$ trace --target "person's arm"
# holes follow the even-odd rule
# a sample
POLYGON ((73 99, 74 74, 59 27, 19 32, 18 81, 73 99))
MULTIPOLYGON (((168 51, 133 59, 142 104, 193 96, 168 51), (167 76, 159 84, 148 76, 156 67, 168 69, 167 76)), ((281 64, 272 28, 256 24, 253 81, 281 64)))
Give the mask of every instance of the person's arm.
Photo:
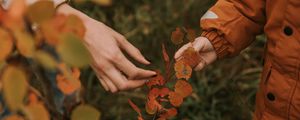
POLYGON ((175 54, 175 58, 178 58, 187 47, 191 46, 200 52, 201 56, 203 60, 196 68, 196 70, 200 70, 206 65, 211 63, 217 59, 234 56, 240 53, 240 51, 247 47, 254 39, 255 41, 255 36, 263 32, 263 28, 265 23, 265 0, 219 0, 201 19, 201 26, 203 30, 202 37, 197 38, 194 43, 185 45, 175 54))
POLYGON ((145 59, 138 49, 128 42, 125 37, 104 24, 93 19, 66 4, 64 4, 57 9, 57 13, 70 14, 74 14, 78 16, 82 19, 84 24, 87 28, 85 36, 85 44, 90 52, 92 56, 93 60, 92 66, 103 87, 107 90, 112 92, 116 92, 119 90, 123 90, 135 88, 140 86, 144 84, 149 78, 153 77, 157 74, 152 71, 146 70, 136 67, 133 63, 128 60, 122 52, 122 49, 129 54, 133 58, 139 62, 145 64, 150 64, 150 62, 145 59))
MULTIPOLYGON (((87 29, 84 38, 84 43, 86 47, 90 53, 92 57, 92 61, 91 65, 95 72, 100 82, 105 89, 106 90, 114 93, 120 90, 125 90, 135 88, 144 85, 148 79, 155 76, 156 72, 139 68, 126 58, 122 51, 126 52, 133 58, 139 62, 143 64, 151 64, 144 57, 137 48, 127 41, 125 37, 104 24, 89 17, 83 13, 73 8, 67 4, 61 4, 57 9, 57 13, 69 15, 70 14, 76 15, 80 18, 87 29)), ((63 0, 54 0, 56 6, 65 1, 63 0)), ((27 4, 31 4, 39 0, 27 0, 27 4)), ((14 0, 8 0, 7 5, 9 7, 9 2, 14 0)), ((16 2, 20 2, 19 0, 16 0, 16 2)))

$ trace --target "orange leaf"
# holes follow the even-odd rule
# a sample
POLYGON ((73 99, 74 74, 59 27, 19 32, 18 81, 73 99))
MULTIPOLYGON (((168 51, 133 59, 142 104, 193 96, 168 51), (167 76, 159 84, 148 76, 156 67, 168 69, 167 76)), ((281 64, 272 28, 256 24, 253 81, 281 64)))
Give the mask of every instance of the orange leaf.
POLYGON ((175 108, 171 108, 169 109, 168 109, 163 113, 159 115, 160 119, 168 119, 177 115, 177 109, 175 108))
POLYGON ((165 87, 163 88, 161 88, 159 92, 159 96, 162 97, 163 97, 169 94, 170 91, 169 88, 165 87))
POLYGON ((165 83, 164 77, 162 76, 160 72, 157 72, 157 76, 153 78, 148 82, 146 84, 148 88, 150 88, 156 85, 164 85, 165 83))
POLYGON ((81 88, 81 84, 79 79, 80 73, 80 72, 78 68, 73 68, 72 73, 71 79, 68 79, 68 76, 59 74, 56 76, 57 84, 58 87, 63 93, 68 95, 73 93, 81 88))
POLYGON ((151 115, 155 114, 158 109, 157 102, 155 99, 148 99, 146 103, 146 104, 145 108, 147 113, 151 115))
POLYGON ((43 103, 40 102, 36 104, 31 104, 25 107, 26 111, 27 111, 26 116, 31 120, 50 120, 50 116, 49 113, 46 108, 43 104, 43 103))
POLYGON ((13 115, 11 115, 3 118, 3 120, 23 120, 25 119, 20 116, 15 114, 13 115))
POLYGON ((180 28, 177 27, 175 31, 172 32, 172 34, 171 39, 173 43, 177 45, 182 43, 183 42, 184 34, 180 29, 180 28))
POLYGON ((183 100, 183 97, 179 94, 175 92, 170 92, 169 94, 169 98, 170 102, 173 106, 178 107, 182 104, 183 100))
POLYGON ((141 111, 129 98, 128 101, 131 107, 138 113, 139 117, 143 119, 142 116, 141 111))
POLYGON ((38 102, 38 97, 32 92, 30 92, 28 96, 29 102, 30 105, 35 104, 39 103, 38 102))
POLYGON ((175 64, 174 68, 176 73, 175 74, 178 80, 179 79, 184 79, 188 80, 191 76, 192 72, 192 69, 189 65, 185 64, 183 60, 182 59, 178 61, 175 63, 175 64))
POLYGON ((196 34, 195 30, 191 29, 187 29, 187 38, 190 42, 194 42, 194 41, 196 38, 196 34))
POLYGON ((182 80, 178 80, 175 85, 175 92, 179 94, 184 98, 190 95, 191 95, 193 90, 192 91, 192 86, 186 81, 182 80))
POLYGON ((11 52, 13 48, 13 42, 12 38, 7 31, 6 31, 2 28, 0 28, 0 51, 1 51, 0 56, 0 61, 2 61, 6 59, 9 55, 11 52))
POLYGON ((189 47, 188 49, 184 51, 182 56, 183 56, 184 63, 187 64, 193 68, 194 67, 200 63, 201 59, 201 58, 200 54, 196 51, 195 50, 193 47, 189 47))
POLYGON ((63 29, 62 30, 63 32, 70 33, 74 33, 74 34, 79 36, 82 39, 84 36, 86 29, 82 21, 78 16, 74 15, 69 15, 69 17, 68 15, 63 29))
POLYGON ((165 62, 168 63, 170 62, 169 56, 167 52, 164 44, 162 44, 162 48, 163 56, 165 62))

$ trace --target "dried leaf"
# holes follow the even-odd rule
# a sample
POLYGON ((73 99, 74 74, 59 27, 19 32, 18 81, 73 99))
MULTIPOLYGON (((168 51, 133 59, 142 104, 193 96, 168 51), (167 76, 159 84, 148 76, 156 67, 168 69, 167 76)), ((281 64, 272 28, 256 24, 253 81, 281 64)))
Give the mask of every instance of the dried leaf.
POLYGON ((9 65, 8 67, 4 69, 3 74, 1 79, 3 83, 4 100, 8 106, 8 108, 12 111, 16 111, 23 106, 23 100, 25 96, 27 89, 27 80, 26 75, 23 71, 18 68, 14 66, 9 65))
POLYGON ((177 45, 182 43, 184 38, 184 34, 181 30, 181 29, 177 27, 175 31, 172 32, 172 34, 171 39, 174 44, 177 45))
POLYGON ((178 61, 175 63, 175 64, 174 68, 176 73, 175 74, 178 80, 179 79, 183 79, 187 80, 191 77, 192 71, 192 69, 189 65, 185 64, 183 60, 182 59, 178 61))
POLYGON ((175 92, 179 94, 184 98, 190 95, 191 95, 193 90, 191 85, 186 81, 182 80, 177 80, 176 84, 175 85, 175 92))
POLYGON ((93 107, 89 105, 80 105, 78 106, 72 111, 71 116, 71 120, 100 120, 101 114, 98 110, 93 107))
POLYGON ((29 34, 25 32, 19 31, 15 31, 14 34, 17 43, 16 44, 17 48, 21 55, 23 55, 23 56, 31 58, 34 54, 35 47, 34 42, 34 41, 33 37, 29 34))
POLYGON ((9 115, 9 116, 3 118, 3 120, 24 120, 24 118, 18 115, 14 114, 13 115, 9 115))
POLYGON ((83 44, 78 37, 72 34, 65 34, 61 36, 61 38, 60 42, 57 46, 57 51, 62 59, 64 61, 68 64, 75 67, 84 67, 88 65, 89 65, 90 61, 90 55, 89 53, 83 44))
POLYGON ((12 38, 7 31, 6 31, 2 28, 0 28, 0 51, 1 51, 0 56, 0 61, 2 61, 6 59, 9 55, 11 52, 13 48, 13 42, 12 38))
POLYGON ((148 99, 146 103, 146 104, 145 108, 147 113, 151 115, 155 114, 158 110, 159 109, 159 105, 158 107, 159 103, 154 99, 148 99))
POLYGON ((56 76, 57 84, 58 88, 65 94, 69 95, 73 93, 81 88, 81 84, 79 79, 80 75, 80 70, 78 68, 74 68, 72 71, 72 78, 70 79, 68 79, 68 76, 59 74, 56 76))
POLYGON ((26 111, 26 116, 31 120, 50 120, 50 116, 49 113, 43 104, 44 103, 39 102, 35 104, 29 104, 29 105, 25 107, 26 111))
POLYGON ((170 62, 169 56, 167 52, 164 44, 162 44, 162 49, 163 57, 165 62, 168 63, 170 62))
POLYGON ((182 57, 183 55, 182 59, 183 59, 185 64, 187 64, 192 67, 192 68, 197 66, 200 62, 201 61, 201 57, 199 53, 196 51, 195 50, 193 47, 190 47, 184 51, 182 57))
POLYGON ((50 55, 47 53, 43 51, 39 50, 40 51, 36 51, 35 54, 35 58, 43 67, 53 70, 56 68, 57 64, 56 60, 50 55))
POLYGON ((74 15, 69 15, 66 20, 64 26, 62 30, 65 33, 73 33, 82 39, 84 38, 85 33, 86 29, 82 21, 78 16, 74 15))
POLYGON ((153 78, 148 82, 146 84, 148 88, 151 88, 156 85, 160 85, 160 86, 165 84, 166 80, 165 82, 164 78, 160 72, 157 72, 157 76, 153 78))
POLYGON ((187 38, 190 42, 194 42, 194 41, 196 38, 196 34, 195 30, 191 29, 187 29, 187 38))
POLYGON ((178 107, 183 103, 183 97, 179 94, 175 92, 170 92, 169 94, 169 98, 170 102, 173 106, 178 107))
POLYGON ((171 108, 169 109, 168 109, 163 113, 159 115, 160 119, 171 119, 169 118, 173 117, 177 115, 177 109, 175 108, 171 108))
POLYGON ((55 13, 55 9, 54 4, 52 1, 48 1, 42 0, 43 1, 38 1, 28 7, 27 13, 28 17, 32 22, 40 24, 41 23, 52 18, 53 17, 55 13))

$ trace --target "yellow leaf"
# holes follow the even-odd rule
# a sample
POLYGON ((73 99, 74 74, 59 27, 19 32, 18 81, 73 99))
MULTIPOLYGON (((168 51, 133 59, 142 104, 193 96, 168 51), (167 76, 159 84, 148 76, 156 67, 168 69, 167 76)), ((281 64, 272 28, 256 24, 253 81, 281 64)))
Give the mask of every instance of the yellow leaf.
POLYGON ((55 10, 54 3, 51 1, 41 0, 43 1, 38 1, 28 7, 28 9, 27 14, 29 19, 33 22, 37 23, 41 23, 52 18, 54 16, 55 12, 55 10))
POLYGON ((83 44, 79 38, 73 34, 63 34, 61 37, 60 43, 57 46, 57 51, 60 56, 64 62, 65 61, 68 64, 75 67, 83 67, 87 66, 90 62, 90 56, 88 52, 83 44))
POLYGON ((107 6, 108 6, 112 4, 112 0, 91 0, 94 2, 100 5, 107 6))
POLYGON ((9 34, 8 32, 1 28, 0 29, 0 52, 1 50, 0 55, 0 61, 1 61, 5 60, 10 53, 11 53, 13 46, 13 42, 12 38, 9 34))
POLYGON ((71 116, 71 120, 100 120, 101 113, 96 109, 93 107, 89 105, 80 105, 76 107, 72 112, 71 116))
POLYGON ((7 66, 7 68, 5 68, 1 79, 3 83, 3 87, 4 97, 5 101, 8 106, 10 110, 15 111, 19 109, 19 108, 23 106, 23 100, 25 96, 27 90, 27 86, 26 75, 23 71, 18 68, 14 66, 7 66))
POLYGON ((45 52, 40 50, 40 51, 35 52, 35 59, 44 67, 52 70, 56 68, 57 64, 57 63, 53 57, 49 54, 45 52))
POLYGON ((23 56, 31 58, 33 56, 35 48, 34 41, 33 37, 27 33, 26 32, 16 31, 15 30, 14 35, 16 38, 16 42, 17 42, 16 44, 17 48, 21 55, 23 55, 23 56))
POLYGON ((23 120, 25 119, 20 116, 15 114, 13 115, 11 115, 4 118, 3 120, 23 120))
POLYGON ((41 102, 40 102, 36 104, 31 104, 25 107, 26 112, 25 113, 27 118, 29 118, 31 120, 50 120, 50 118, 49 114, 47 110, 41 102))

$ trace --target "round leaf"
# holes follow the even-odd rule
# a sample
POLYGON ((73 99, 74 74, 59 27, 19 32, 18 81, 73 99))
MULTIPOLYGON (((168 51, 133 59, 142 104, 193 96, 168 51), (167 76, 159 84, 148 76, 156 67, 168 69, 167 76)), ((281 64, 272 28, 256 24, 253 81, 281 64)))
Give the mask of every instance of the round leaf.
POLYGON ((11 52, 13 47, 13 43, 12 38, 9 34, 8 32, 1 28, 0 29, 0 52, 1 50, 0 55, 0 61, 2 61, 6 59, 7 57, 11 52))
POLYGON ((191 95, 193 90, 192 91, 192 86, 186 81, 182 80, 178 80, 175 85, 175 92, 179 94, 183 97, 187 97, 187 96, 191 95))
POLYGON ((47 53, 43 51, 37 51, 35 54, 35 59, 44 67, 49 69, 53 69, 52 70, 56 68, 57 64, 57 63, 53 57, 47 53))
POLYGON ((64 34, 61 36, 61 40, 60 42, 57 46, 57 51, 62 59, 64 61, 68 64, 75 67, 82 67, 87 66, 90 62, 90 56, 88 52, 83 44, 78 37, 72 34, 64 34))
POLYGON ((38 103, 36 104, 32 104, 28 106, 26 106, 26 109, 25 107, 27 114, 26 112, 27 117, 31 120, 50 120, 50 118, 49 114, 47 110, 42 103, 38 103))
POLYGON ((17 45, 18 50, 20 53, 22 55, 26 57, 32 57, 34 53, 34 49, 35 49, 33 37, 27 33, 26 32, 16 31, 14 34, 16 38, 17 42, 16 47, 17 45))
POLYGON ((183 103, 183 97, 179 94, 175 92, 170 92, 169 94, 169 98, 170 102, 173 106, 178 107, 183 103))
POLYGON ((47 1, 43 0, 45 1, 38 1, 33 4, 29 6, 27 13, 28 16, 31 21, 37 23, 42 23, 44 21, 48 20, 53 17, 55 13, 55 9, 54 4, 52 1, 47 1))
POLYGON ((3 85, 3 89, 5 101, 7 104, 10 110, 15 111, 19 109, 23 104, 23 100, 25 96, 27 88, 27 85, 26 76, 24 72, 18 68, 14 66, 9 66, 4 70, 1 80, 2 78, 3 85))
POLYGON ((79 105, 79 106, 75 108, 72 112, 71 116, 71 120, 100 120, 101 113, 96 109, 93 107, 89 105, 79 105))

